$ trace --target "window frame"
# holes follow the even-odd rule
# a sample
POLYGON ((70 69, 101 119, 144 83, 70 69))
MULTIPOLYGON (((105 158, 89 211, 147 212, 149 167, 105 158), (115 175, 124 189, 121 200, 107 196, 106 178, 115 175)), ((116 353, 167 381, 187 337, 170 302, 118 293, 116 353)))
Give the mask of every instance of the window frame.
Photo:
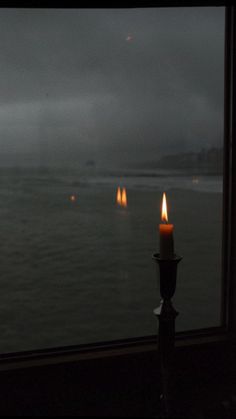
MULTIPOLYGON (((161 0, 163 1, 152 1, 130 4, 129 7, 225 7, 225 63, 224 98, 224 139, 223 210, 223 226, 222 235, 223 239, 222 250, 222 301, 221 312, 222 326, 176 333, 176 347, 190 347, 194 345, 213 344, 236 341, 236 285, 233 280, 236 273, 236 226, 233 232, 231 226, 236 225, 236 198, 233 193, 233 186, 236 190, 236 144, 234 139, 236 134, 236 83, 234 83, 234 73, 236 73, 236 8, 225 1, 195 1, 189 6, 188 1, 161 0)), ((100 358, 111 356, 149 352, 157 350, 157 339, 154 335, 142 337, 95 343, 28 351, 24 351, 7 354, 0 354, 0 370, 16 369, 26 367, 100 358)), ((78 7, 69 0, 66 4, 58 0, 57 2, 47 1, 45 6, 44 2, 34 3, 34 7, 41 8, 53 8, 57 7, 68 8, 87 8, 88 4, 81 3, 78 7)), ((28 1, 21 2, 20 6, 12 1, 2 2, 1 7, 18 8, 32 8, 32 4, 28 1)), ((127 4, 115 2, 111 7, 126 8, 127 4)), ((100 2, 99 7, 104 8, 109 7, 100 2)))

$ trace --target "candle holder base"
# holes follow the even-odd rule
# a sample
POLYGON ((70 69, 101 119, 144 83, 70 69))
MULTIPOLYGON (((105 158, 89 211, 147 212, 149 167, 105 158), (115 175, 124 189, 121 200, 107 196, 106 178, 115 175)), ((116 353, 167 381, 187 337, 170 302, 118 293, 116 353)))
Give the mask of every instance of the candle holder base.
POLYGON ((171 298, 173 297, 176 288, 177 266, 180 261, 181 261, 182 257, 174 254, 172 259, 165 259, 161 258, 159 253, 155 253, 152 257, 158 265, 160 277, 160 287, 161 301, 160 306, 153 310, 154 314, 158 319, 159 326, 158 337, 158 345, 161 375, 162 379, 162 393, 160 397, 163 409, 163 418, 171 418, 173 402, 172 392, 173 380, 173 358, 175 342, 175 320, 178 314, 172 304, 171 298))

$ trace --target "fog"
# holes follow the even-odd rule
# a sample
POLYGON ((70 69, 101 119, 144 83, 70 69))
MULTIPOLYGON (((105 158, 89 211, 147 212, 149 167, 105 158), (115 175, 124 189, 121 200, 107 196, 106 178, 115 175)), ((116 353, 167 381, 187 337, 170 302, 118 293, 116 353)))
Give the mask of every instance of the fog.
POLYGON ((162 155, 222 146, 223 137, 224 53, 224 7, 189 8, 96 9, 0 9, 0 150, 0 165, 73 165, 82 164, 92 158, 101 165, 113 164, 122 165, 136 164, 160 159, 162 155))

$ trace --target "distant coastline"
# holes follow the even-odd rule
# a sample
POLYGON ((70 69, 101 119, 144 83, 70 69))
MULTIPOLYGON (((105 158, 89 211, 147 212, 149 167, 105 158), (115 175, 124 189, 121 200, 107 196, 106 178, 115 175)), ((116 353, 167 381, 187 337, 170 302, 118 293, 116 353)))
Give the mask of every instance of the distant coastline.
POLYGON ((204 174, 219 175, 223 174, 223 148, 212 147, 208 149, 203 149, 199 152, 194 152, 178 153, 174 154, 166 155, 154 162, 154 161, 148 163, 145 165, 151 169, 165 169, 170 170, 172 169, 195 174, 204 174))

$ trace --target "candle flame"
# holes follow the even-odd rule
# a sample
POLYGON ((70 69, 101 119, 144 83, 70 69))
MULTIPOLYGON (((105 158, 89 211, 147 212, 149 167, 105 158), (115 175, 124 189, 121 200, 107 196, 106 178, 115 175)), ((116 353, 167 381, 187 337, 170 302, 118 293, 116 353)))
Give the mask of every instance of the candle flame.
POLYGON ((126 188, 122 188, 122 192, 120 187, 117 188, 116 201, 117 205, 119 205, 123 207, 127 207, 127 199, 126 188))
POLYGON ((121 202, 121 206, 126 207, 127 207, 127 198, 126 189, 124 188, 122 189, 121 202))
POLYGON ((162 202, 162 208, 161 217, 162 221, 166 222, 166 223, 168 222, 168 218, 167 207, 166 195, 167 194, 163 193, 162 202))
POLYGON ((121 192, 120 187, 118 187, 116 197, 116 203, 119 205, 121 205, 121 192))

